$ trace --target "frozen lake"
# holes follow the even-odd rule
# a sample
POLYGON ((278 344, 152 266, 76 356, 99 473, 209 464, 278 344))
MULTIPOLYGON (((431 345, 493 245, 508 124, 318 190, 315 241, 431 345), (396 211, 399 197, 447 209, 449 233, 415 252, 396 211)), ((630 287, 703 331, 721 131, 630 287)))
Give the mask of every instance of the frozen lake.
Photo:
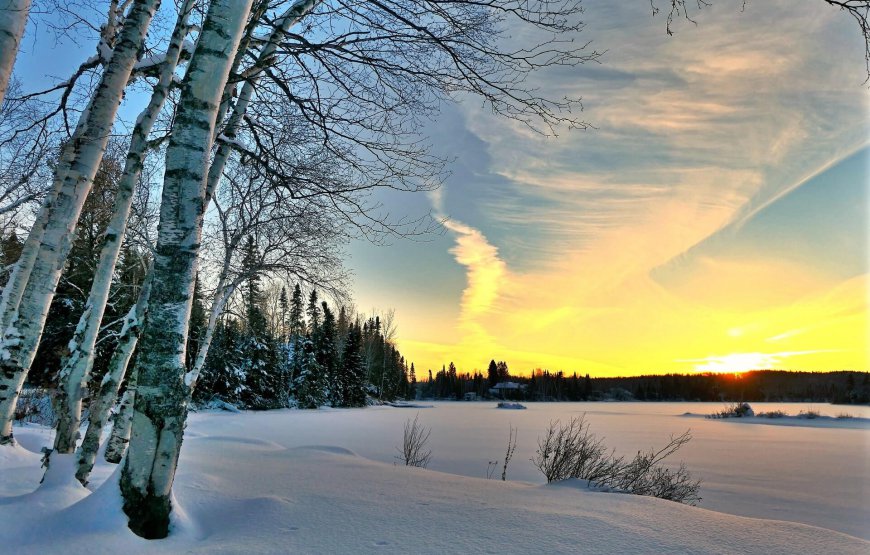
MULTIPOLYGON (((503 459, 510 424, 518 429, 518 447, 508 470, 508 479, 542 483, 544 478, 529 460, 535 452, 537 440, 552 419, 566 420, 585 412, 592 430, 619 454, 631 455, 638 450, 665 445, 671 435, 691 429, 694 439, 678 453, 673 463, 684 460, 691 471, 702 479, 702 508, 745 516, 793 521, 824 527, 870 540, 870 430, 865 421, 817 421, 768 424, 690 417, 684 413, 707 414, 723 409, 723 403, 526 403, 527 410, 496 410, 494 402, 420 402, 430 408, 373 407, 364 409, 306 411, 285 411, 279 419, 274 411, 243 414, 192 414, 185 441, 196 441, 198 421, 218 419, 228 434, 267 438, 283 446, 334 445, 348 448, 365 457, 384 462, 394 461, 405 420, 419 413, 420 422, 431 429, 432 470, 485 478, 489 461, 503 459)), ((753 403, 757 411, 782 410, 790 414, 811 409, 832 417, 845 412, 862 419, 870 418, 870 407, 785 403, 753 403)))

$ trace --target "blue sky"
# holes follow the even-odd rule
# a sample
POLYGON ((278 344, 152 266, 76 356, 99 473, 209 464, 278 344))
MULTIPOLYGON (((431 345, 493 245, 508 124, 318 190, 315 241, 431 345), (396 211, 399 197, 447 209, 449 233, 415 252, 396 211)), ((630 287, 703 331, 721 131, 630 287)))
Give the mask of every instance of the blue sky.
MULTIPOLYGON (((582 96, 585 120, 595 127, 547 138, 489 113, 476 98, 461 98, 424 127, 436 153, 453 158, 450 176, 436 194, 386 194, 378 197, 390 214, 449 217, 439 233, 417 241, 393 240, 388 247, 352 242, 348 264, 355 274, 353 293, 358 310, 396 308, 400 349, 423 370, 454 360, 462 370, 484 369, 490 358, 506 359, 514 371, 525 372, 537 366, 604 375, 648 371, 744 369, 761 365, 813 370, 845 367, 867 369, 868 99, 861 35, 850 18, 818 0, 749 2, 721 0, 693 15, 697 24, 678 19, 673 38, 666 34, 664 16, 652 17, 648 3, 584 0, 586 27, 581 37, 604 54, 599 63, 541 71, 529 84, 554 97, 582 96)), ((90 55, 94 37, 81 36, 77 45, 64 40, 55 45, 46 26, 31 27, 16 74, 31 90, 68 76, 69 69, 90 55)), ((132 121, 142 95, 131 91, 121 115, 132 121)), ((526 40, 522 29, 507 29, 511 40, 526 40)))
MULTIPOLYGON (((606 50, 600 64, 541 73, 533 84, 554 95, 583 96, 584 118, 596 128, 543 138, 489 114, 474 99, 446 109, 430 129, 436 149, 456 157, 452 175, 438 195, 444 215, 480 234, 468 249, 484 253, 478 265, 460 263, 457 242, 470 236, 450 229, 427 244, 398 242, 385 250, 357 244, 352 249, 359 308, 396 306, 400 340, 420 367, 435 367, 454 359, 465 369, 483 368, 490 358, 506 358, 524 372, 536 366, 603 373, 707 369, 706 359, 811 369, 844 365, 866 368, 866 308, 848 325, 820 309, 793 308, 792 318, 820 319, 856 329, 838 345, 821 336, 784 350, 765 341, 789 320, 788 309, 848 286, 852 305, 865 302, 867 261, 868 98, 860 33, 849 18, 820 2, 750 2, 718 2, 694 15, 698 25, 677 20, 675 37, 666 36, 664 18, 653 18, 644 2, 587 2, 585 36, 596 50, 606 50), (467 305, 477 279, 477 289, 490 288, 487 307, 467 305), (741 330, 755 326, 769 335, 752 339, 741 330), (686 346, 682 326, 702 334, 686 346), (482 280, 480 268, 499 264, 504 267, 482 280), (784 286, 771 277, 790 278, 784 286), (634 320, 651 322, 641 330, 634 320)), ((414 212, 431 209, 416 199, 397 197, 385 201, 414 212)))

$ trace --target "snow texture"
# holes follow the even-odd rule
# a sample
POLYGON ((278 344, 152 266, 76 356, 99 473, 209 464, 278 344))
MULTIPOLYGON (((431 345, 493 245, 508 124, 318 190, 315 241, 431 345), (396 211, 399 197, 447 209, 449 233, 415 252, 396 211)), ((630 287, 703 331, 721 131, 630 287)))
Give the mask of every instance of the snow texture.
MULTIPOLYGON (((99 461, 88 491, 71 478, 74 468, 72 456, 54 456, 48 480, 41 487, 38 448, 52 441, 47 429, 32 425, 16 429, 17 446, 0 448, 0 533, 7 553, 125 553, 573 553, 790 553, 861 554, 870 551, 870 542, 823 528, 788 522, 740 517, 652 498, 592 491, 581 480, 551 484, 492 480, 437 471, 464 458, 464 469, 471 474, 484 474, 487 458, 504 447, 509 421, 521 431, 516 463, 527 456, 543 423, 554 417, 565 419, 585 408, 593 429, 608 434, 609 443, 617 444, 615 430, 634 429, 651 435, 635 449, 657 441, 664 430, 647 423, 661 421, 668 428, 687 421, 679 416, 687 405, 618 403, 602 404, 529 404, 526 411, 508 412, 495 410, 491 403, 437 403, 419 412, 420 422, 433 428, 433 463, 428 470, 398 466, 389 461, 410 411, 386 406, 361 409, 244 413, 208 412, 191 415, 174 490, 171 535, 166 540, 146 541, 129 532, 121 506, 116 467, 99 461)), ((731 448, 732 433, 762 432, 757 449, 775 453, 790 442, 795 457, 802 456, 802 433, 847 434, 820 448, 844 447, 844 440, 866 441, 865 431, 751 426, 699 419, 696 440, 722 439, 723 448, 731 448)), ((731 459, 732 482, 744 482, 758 452, 748 446, 731 459)), ((764 464, 770 482, 754 495, 773 495, 778 478, 774 467, 764 464)), ((814 504, 807 487, 791 493, 805 504, 814 504)), ((824 464, 824 459, 807 457, 802 465, 824 464)), ((750 505, 755 499, 750 492, 741 502, 750 505)), ((511 465, 507 475, 524 474, 511 465)))

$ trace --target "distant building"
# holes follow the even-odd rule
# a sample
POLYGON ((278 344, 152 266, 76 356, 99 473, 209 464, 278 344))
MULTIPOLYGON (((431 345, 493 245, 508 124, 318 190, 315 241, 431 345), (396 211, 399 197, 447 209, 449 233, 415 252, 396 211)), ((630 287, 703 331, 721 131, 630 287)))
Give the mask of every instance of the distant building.
POLYGON ((499 382, 493 387, 489 389, 489 393, 494 396, 506 399, 509 397, 515 397, 523 391, 525 390, 526 385, 515 382, 499 382))
POLYGON ((464 394, 464 400, 467 401, 477 401, 478 397, 476 392, 468 392, 464 394))

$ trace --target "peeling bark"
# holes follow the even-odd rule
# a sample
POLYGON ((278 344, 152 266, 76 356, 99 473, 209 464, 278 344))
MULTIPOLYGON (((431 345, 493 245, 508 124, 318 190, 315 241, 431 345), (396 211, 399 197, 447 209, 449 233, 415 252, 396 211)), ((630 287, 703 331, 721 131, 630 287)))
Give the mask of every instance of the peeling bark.
POLYGON ((103 156, 124 91, 160 0, 136 0, 131 7, 109 62, 96 89, 71 138, 64 146, 59 167, 55 174, 53 189, 59 191, 53 201, 48 203, 38 250, 29 275, 17 280, 17 286, 26 282, 17 310, 10 304, 6 307, 17 311, 9 319, 10 323, 4 334, 0 362, 0 444, 13 442, 12 419, 19 392, 34 357, 43 329, 48 310, 74 237, 74 231, 83 205, 103 156))
POLYGON ((162 538, 168 534, 171 489, 175 474, 187 412, 188 389, 184 382, 186 340, 201 237, 204 208, 203 192, 221 97, 252 5, 252 0, 213 0, 210 5, 197 46, 184 79, 177 114, 167 150, 158 237, 154 260, 153 279, 148 318, 144 328, 137 362, 138 384, 135 397, 131 437, 121 476, 120 487, 131 531, 145 538, 162 538))

